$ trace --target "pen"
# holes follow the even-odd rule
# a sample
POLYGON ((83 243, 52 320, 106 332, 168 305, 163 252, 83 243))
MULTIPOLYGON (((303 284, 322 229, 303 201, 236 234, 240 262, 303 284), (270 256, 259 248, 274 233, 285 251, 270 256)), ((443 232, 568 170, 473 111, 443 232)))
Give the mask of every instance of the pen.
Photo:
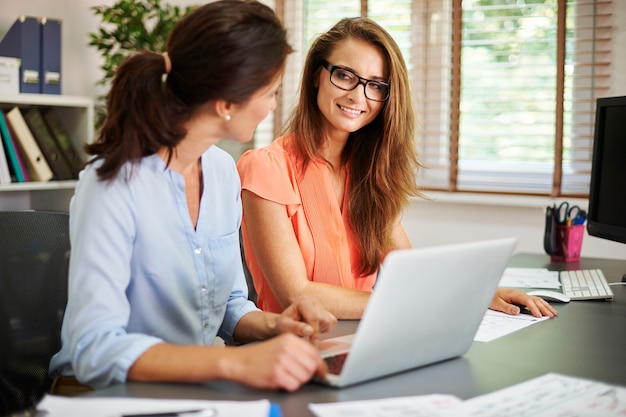
POLYGON ((583 224, 585 223, 587 215, 585 211, 583 210, 584 211, 580 211, 574 218, 572 222, 574 225, 583 224))
POLYGON ((124 414, 119 417, 217 417, 217 411, 213 408, 209 408, 207 409, 203 409, 182 411, 162 412, 151 413, 129 414, 124 414))

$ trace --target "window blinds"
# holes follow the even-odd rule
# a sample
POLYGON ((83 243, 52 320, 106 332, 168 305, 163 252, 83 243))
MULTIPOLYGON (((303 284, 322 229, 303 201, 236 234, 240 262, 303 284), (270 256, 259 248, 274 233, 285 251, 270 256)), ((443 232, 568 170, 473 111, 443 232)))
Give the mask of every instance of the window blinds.
POLYGON ((332 0, 276 0, 297 52, 290 57, 284 80, 279 117, 274 119, 275 124, 283 123, 296 100, 303 62, 311 40, 342 17, 366 14, 388 30, 400 46, 409 68, 418 121, 416 140, 420 160, 425 166, 417 179, 423 188, 437 190, 515 193, 560 196, 584 196, 588 192, 595 112, 595 99, 607 95, 610 79, 612 0, 527 0, 523 1, 491 0, 332 0))
POLYGON ((609 77, 611 1, 573 1, 557 0, 510 2, 503 0, 482 1, 454 0, 450 11, 446 9, 446 2, 431 2, 422 10, 417 10, 426 29, 416 35, 424 49, 422 64, 426 90, 418 91, 422 131, 417 139, 422 160, 428 168, 421 173, 420 181, 423 186, 433 189, 550 195, 586 195, 588 191, 595 110, 595 99, 607 91, 609 77), (448 113, 433 115, 425 108, 432 103, 443 108, 450 106, 448 113), (437 34, 449 29, 451 36, 443 36, 441 41, 433 41, 437 34))

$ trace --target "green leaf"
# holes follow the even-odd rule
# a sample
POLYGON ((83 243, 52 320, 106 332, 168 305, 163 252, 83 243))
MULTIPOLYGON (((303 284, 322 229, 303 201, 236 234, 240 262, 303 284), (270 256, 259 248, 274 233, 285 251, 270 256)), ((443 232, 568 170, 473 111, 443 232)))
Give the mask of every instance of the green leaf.
MULTIPOLYGON (((159 0, 120 0, 110 6, 100 5, 89 8, 95 15, 100 17, 100 23, 95 32, 88 33, 88 45, 95 48, 104 60, 100 67, 104 75, 97 85, 108 86, 113 77, 118 66, 129 54, 141 50, 148 50, 156 52, 164 51, 169 33, 177 21, 198 6, 188 6, 183 9, 179 7, 163 3, 159 0)), ((104 106, 100 106, 95 128, 98 129, 104 119, 104 106)), ((100 97, 100 101, 104 103, 106 96, 100 97)))

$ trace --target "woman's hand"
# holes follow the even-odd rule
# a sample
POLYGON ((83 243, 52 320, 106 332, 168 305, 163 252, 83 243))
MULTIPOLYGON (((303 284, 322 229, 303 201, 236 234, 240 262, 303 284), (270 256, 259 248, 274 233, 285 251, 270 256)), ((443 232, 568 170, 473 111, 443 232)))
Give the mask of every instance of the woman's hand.
POLYGON ((312 344, 317 344, 320 332, 329 332, 337 323, 337 318, 313 299, 306 297, 300 297, 292 304, 285 309, 278 317, 276 323, 276 334, 287 333, 292 333, 298 336, 308 338, 312 344))
POLYGON ((226 348, 227 356, 231 359, 226 362, 226 377, 256 388, 273 389, 282 389, 293 392, 317 374, 324 376, 327 371, 327 367, 317 348, 307 341, 290 333, 286 333, 260 343, 251 344, 234 348, 226 348))
POLYGON ((557 315, 556 310, 546 301, 539 297, 531 296, 520 290, 505 288, 498 288, 492 300, 489 308, 493 310, 500 311, 508 314, 515 315, 519 314, 521 310, 519 306, 524 306, 529 309, 533 316, 538 317, 547 316, 551 318, 557 315))

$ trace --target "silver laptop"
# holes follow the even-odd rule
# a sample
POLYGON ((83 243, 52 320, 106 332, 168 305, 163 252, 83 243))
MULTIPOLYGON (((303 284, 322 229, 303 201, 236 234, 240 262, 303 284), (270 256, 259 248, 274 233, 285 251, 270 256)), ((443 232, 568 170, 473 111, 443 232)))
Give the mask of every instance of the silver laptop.
POLYGON ((388 254, 380 271, 375 288, 355 334, 327 339, 320 342, 321 353, 328 364, 330 372, 325 379, 316 381, 332 386, 342 387, 456 357, 468 351, 478 328, 494 294, 516 244, 516 238, 503 239, 394 251, 388 254))

